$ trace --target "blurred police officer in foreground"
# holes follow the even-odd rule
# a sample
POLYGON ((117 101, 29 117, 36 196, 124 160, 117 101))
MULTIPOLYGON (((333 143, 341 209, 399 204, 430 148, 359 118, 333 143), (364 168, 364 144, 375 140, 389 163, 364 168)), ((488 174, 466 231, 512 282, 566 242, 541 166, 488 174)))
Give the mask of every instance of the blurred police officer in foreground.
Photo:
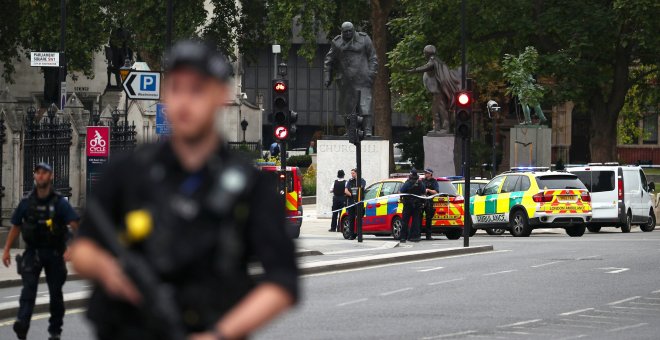
POLYGON ((277 193, 275 181, 235 154, 229 151, 217 129, 216 112, 228 102, 231 67, 223 56, 210 46, 199 42, 183 41, 174 45, 167 58, 163 94, 172 131, 170 140, 161 144, 145 146, 109 165, 90 199, 72 255, 76 272, 98 283, 89 305, 88 316, 95 324, 99 339, 172 339, 172 323, 161 321, 176 314, 188 339, 237 339, 244 338, 293 305, 297 298, 298 284, 293 244, 284 231, 285 212, 284 199, 277 193), (139 283, 150 282, 142 275, 134 274, 130 263, 121 263, 108 248, 107 227, 112 225, 114 234, 123 246, 146 261, 148 271, 157 273, 158 284, 141 288, 139 283), (247 272, 248 261, 253 258, 260 262, 264 272, 256 282, 247 272), (162 296, 171 297, 177 310, 162 311, 162 296), (151 288, 163 293, 153 299, 151 288), (100 205, 101 210, 91 210, 100 205))
POLYGON ((63 320, 65 309, 62 290, 67 274, 65 260, 68 256, 66 243, 69 235, 67 224, 75 230, 78 226, 79 217, 66 199, 52 189, 53 171, 51 166, 45 163, 38 163, 34 171, 34 190, 25 198, 21 200, 11 219, 12 227, 8 235, 3 254, 3 264, 8 268, 11 262, 10 249, 20 232, 27 246, 22 256, 17 256, 17 268, 22 277, 23 286, 19 302, 19 307, 17 319, 13 326, 14 331, 19 339, 26 339, 30 325, 42 267, 45 271, 50 299, 50 315, 48 332, 51 340, 58 340, 62 331, 63 320))
POLYGON ((330 232, 334 232, 341 229, 337 227, 339 215, 346 202, 345 187, 346 189, 346 180, 344 179, 345 175, 344 171, 340 169, 337 173, 337 179, 334 181, 330 191, 333 195, 332 204, 331 210, 333 211, 332 216, 331 223, 330 232))
MULTIPOLYGON (((351 178, 346 183, 345 187, 344 192, 347 198, 346 204, 349 206, 358 202, 364 198, 362 197, 358 198, 358 190, 357 171, 356 167, 351 170, 351 178)), ((357 211, 357 204, 355 206, 348 208, 349 221, 350 227, 348 232, 352 235, 349 239, 353 239, 357 236, 355 232, 355 226, 357 211)), ((366 185, 366 181, 362 178, 360 178, 360 184, 361 192, 364 193, 364 189, 366 185)))
MULTIPOLYGON (((427 168, 424 172, 424 178, 422 181, 425 189, 425 193, 426 197, 436 195, 439 191, 439 185, 437 181, 433 176, 433 169, 427 168)), ((424 203, 425 222, 426 228, 426 240, 432 240, 432 223, 433 217, 435 213, 435 209, 433 206, 433 199, 426 199, 424 203)))
POLYGON ((424 195, 425 189, 423 183, 419 180, 419 176, 416 170, 412 169, 409 177, 401 187, 400 192, 407 195, 403 196, 403 213, 402 211, 403 226, 401 233, 400 242, 405 244, 408 239, 412 242, 419 242, 421 238, 421 216, 423 208, 423 199, 415 196, 420 196, 424 195))

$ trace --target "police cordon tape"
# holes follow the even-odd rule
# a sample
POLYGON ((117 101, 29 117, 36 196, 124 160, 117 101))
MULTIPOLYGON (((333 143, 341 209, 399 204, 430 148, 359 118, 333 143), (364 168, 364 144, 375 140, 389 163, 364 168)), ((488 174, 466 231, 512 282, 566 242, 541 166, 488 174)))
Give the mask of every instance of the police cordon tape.
MULTIPOLYGON (((388 195, 378 198, 383 199, 391 197, 396 197, 411 196, 426 200, 429 200, 439 196, 448 197, 457 197, 450 194, 444 193, 440 193, 429 196, 422 196, 411 194, 398 194, 388 195)), ((329 215, 335 212, 339 212, 345 209, 348 209, 359 204, 366 202, 367 201, 363 200, 341 208, 327 212, 323 212, 316 215, 329 215)), ((293 216, 287 216, 287 219, 300 219, 306 217, 314 217, 314 215, 308 214, 309 215, 293 216)))

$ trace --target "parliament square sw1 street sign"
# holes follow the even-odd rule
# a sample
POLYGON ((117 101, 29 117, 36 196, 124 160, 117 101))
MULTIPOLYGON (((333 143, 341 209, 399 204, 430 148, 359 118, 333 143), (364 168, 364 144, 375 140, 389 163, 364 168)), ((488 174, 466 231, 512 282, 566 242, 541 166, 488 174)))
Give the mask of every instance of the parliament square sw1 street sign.
POLYGON ((129 99, 146 100, 160 100, 160 84, 161 76, 160 72, 132 71, 131 70, 123 84, 123 88, 129 99))

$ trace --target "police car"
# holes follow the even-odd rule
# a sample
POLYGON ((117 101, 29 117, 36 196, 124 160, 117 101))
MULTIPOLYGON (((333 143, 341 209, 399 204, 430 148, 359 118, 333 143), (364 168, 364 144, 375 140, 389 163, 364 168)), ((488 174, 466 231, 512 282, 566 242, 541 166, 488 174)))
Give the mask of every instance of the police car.
MULTIPOLYGON (((400 188, 407 179, 408 173, 403 177, 386 179, 375 183, 367 187, 364 192, 364 199, 363 234, 368 234, 382 236, 391 236, 396 240, 400 239, 401 229, 404 225, 402 219, 403 204, 401 200, 400 188)), ((461 238, 463 227, 463 197, 457 194, 455 189, 449 181, 442 178, 437 178, 441 194, 432 199, 435 212, 432 221, 432 232, 437 233, 442 233, 449 239, 455 240, 461 238)), ((340 215, 340 220, 344 239, 351 239, 355 237, 356 230, 351 231, 347 210, 344 208, 340 215)), ((422 235, 425 231, 425 216, 422 216, 422 235)))
POLYGON ((487 229, 500 228, 509 230, 514 237, 528 237, 534 228, 564 228, 569 236, 576 237, 582 236, 586 229, 586 224, 592 219, 591 198, 590 193, 576 175, 566 172, 553 172, 542 169, 513 168, 511 172, 506 172, 493 178, 484 188, 477 191, 476 196, 470 198, 471 215, 474 229, 487 229))

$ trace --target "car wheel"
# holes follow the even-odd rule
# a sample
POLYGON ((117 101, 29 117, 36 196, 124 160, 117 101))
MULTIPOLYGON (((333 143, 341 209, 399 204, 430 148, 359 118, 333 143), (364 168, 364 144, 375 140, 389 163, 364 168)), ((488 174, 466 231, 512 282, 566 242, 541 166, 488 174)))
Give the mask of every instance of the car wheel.
POLYGON ((628 212, 626 216, 626 220, 624 225, 622 226, 621 227, 621 231, 624 233, 628 233, 631 231, 632 223, 632 217, 630 212, 628 212))
POLYGON ((403 225, 402 219, 397 216, 394 216, 391 222, 392 237, 396 240, 400 240, 401 236, 401 232, 403 225))
POLYGON ((640 229, 645 232, 650 232, 654 230, 656 225, 656 218, 654 213, 651 209, 649 217, 649 221, 646 223, 648 224, 640 225, 640 229))
POLYGON ((506 230, 507 229, 499 228, 487 228, 486 231, 488 235, 497 236, 504 234, 504 233, 506 230))
POLYGON ((512 236, 517 237, 527 237, 531 235, 532 230, 528 223, 528 219, 526 214, 521 208, 515 211, 510 219, 510 232, 512 236))
POLYGON ((586 230, 586 226, 584 224, 582 225, 571 227, 565 228, 567 234, 571 237, 579 237, 583 236, 586 230))
POLYGON ((601 227, 599 226, 587 226, 587 228, 590 232, 594 233, 598 233, 601 229, 601 227))
POLYGON ((341 222, 342 230, 342 234, 344 238, 348 240, 356 238, 354 236, 353 230, 352 232, 351 228, 349 218, 347 215, 346 217, 342 218, 341 222))
POLYGON ((462 230, 458 229, 456 230, 449 230, 444 233, 446 237, 450 240, 459 240, 462 234, 462 230))

